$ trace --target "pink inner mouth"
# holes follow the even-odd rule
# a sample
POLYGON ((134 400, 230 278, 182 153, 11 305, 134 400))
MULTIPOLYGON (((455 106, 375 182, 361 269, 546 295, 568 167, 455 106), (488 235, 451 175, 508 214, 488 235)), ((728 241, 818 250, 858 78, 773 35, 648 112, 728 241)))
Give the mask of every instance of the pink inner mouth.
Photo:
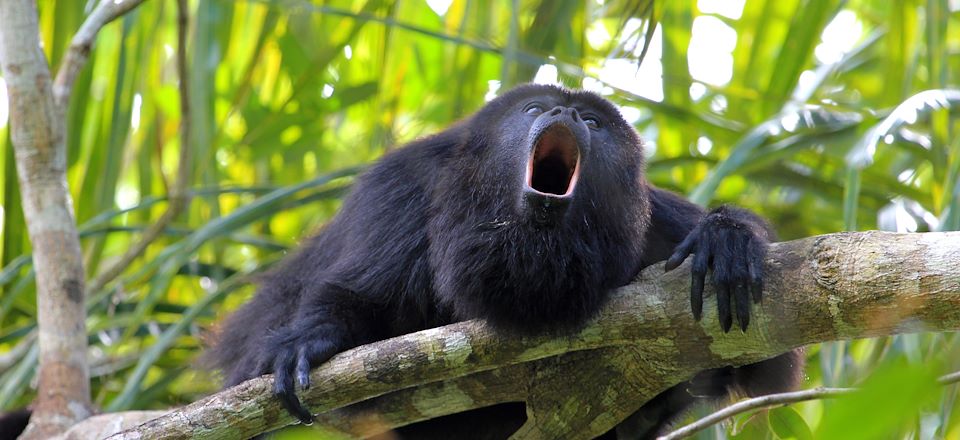
POLYGON ((549 195, 562 196, 569 196, 573 191, 579 176, 580 164, 580 156, 575 137, 569 128, 561 124, 555 124, 542 133, 537 141, 527 165, 526 182, 529 187, 538 192, 549 195))

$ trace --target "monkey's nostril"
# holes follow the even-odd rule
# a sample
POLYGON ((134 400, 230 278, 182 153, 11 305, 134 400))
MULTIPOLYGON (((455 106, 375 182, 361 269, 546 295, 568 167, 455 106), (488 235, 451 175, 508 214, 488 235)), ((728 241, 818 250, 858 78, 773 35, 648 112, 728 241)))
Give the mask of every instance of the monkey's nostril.
POLYGON ((562 108, 560 107, 554 107, 549 113, 550 116, 556 116, 561 114, 562 112, 562 108))

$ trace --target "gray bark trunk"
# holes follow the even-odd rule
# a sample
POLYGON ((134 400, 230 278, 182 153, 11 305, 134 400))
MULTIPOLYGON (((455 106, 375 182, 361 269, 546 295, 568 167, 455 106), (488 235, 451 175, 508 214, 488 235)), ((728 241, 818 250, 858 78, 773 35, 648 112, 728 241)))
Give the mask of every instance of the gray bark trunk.
POLYGON ((65 119, 62 110, 54 102, 50 71, 40 46, 36 6, 32 0, 0 0, 0 62, 6 83, 10 106, 10 131, 14 149, 24 213, 33 250, 34 267, 36 271, 39 345, 38 394, 30 427, 23 438, 47 438, 88 417, 91 413, 88 377, 84 300, 84 275, 80 245, 66 180, 65 119))

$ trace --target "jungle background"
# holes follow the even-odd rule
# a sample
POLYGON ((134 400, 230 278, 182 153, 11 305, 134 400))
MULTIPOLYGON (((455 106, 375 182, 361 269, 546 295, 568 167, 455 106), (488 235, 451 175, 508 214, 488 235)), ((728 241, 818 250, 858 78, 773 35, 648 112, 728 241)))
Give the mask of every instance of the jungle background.
MULTIPOLYGON (((196 362, 214 324, 253 294, 252 278, 332 217, 356 173, 385 152, 417 137, 437 132, 516 84, 537 80, 593 90, 613 101, 647 141, 649 180, 707 206, 731 202, 767 216, 784 240, 843 230, 943 231, 960 229, 960 126, 955 113, 960 103, 960 0, 701 0, 697 1, 405 0, 329 1, 288 0, 190 1, 188 150, 182 150, 178 133, 182 119, 174 55, 177 42, 176 4, 150 0, 101 31, 89 63, 77 80, 68 111, 68 178, 81 235, 88 279, 97 280, 164 215, 172 187, 185 184, 192 201, 147 247, 144 254, 86 292, 94 402, 106 411, 171 407, 217 391, 219 379, 196 362)), ((810 402, 742 416, 700 438, 960 438, 957 386, 937 386, 931 378, 957 368, 958 340, 953 334, 920 334, 810 346, 804 386, 864 386, 868 397, 810 402)), ((9 115, 0 77, 0 379, 0 409, 30 403, 37 359, 35 286, 7 124, 9 115)), ((39 2, 43 50, 56 67, 93 1, 52 0, 39 2)))

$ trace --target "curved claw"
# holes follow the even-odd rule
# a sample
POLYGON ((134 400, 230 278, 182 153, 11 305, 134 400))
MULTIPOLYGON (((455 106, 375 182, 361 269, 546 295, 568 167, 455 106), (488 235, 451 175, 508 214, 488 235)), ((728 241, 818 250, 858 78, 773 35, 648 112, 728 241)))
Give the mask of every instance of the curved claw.
POLYGON ((762 268, 765 251, 762 245, 758 245, 754 240, 748 246, 748 255, 754 256, 747 260, 750 289, 754 303, 760 303, 762 298, 763 284, 763 268, 762 268))
POLYGON ((721 326, 724 333, 728 333, 732 326, 732 321, 733 319, 730 306, 731 301, 730 286, 726 284, 717 287, 717 295, 718 313, 721 326))
POLYGON ((699 245, 693 258, 691 270, 692 279, 691 282, 691 304, 694 317, 698 321, 702 318, 703 295, 706 273, 708 269, 710 257, 706 246, 699 245))
POLYGON ((692 273, 691 290, 691 294, 690 298, 692 311, 695 321, 700 321, 702 316, 704 280, 705 273, 692 273))
POLYGON ((277 358, 274 368, 274 382, 273 393, 278 398, 285 409, 302 423, 307 425, 312 424, 314 419, 312 414, 303 406, 296 395, 294 382, 294 378, 292 374, 294 367, 293 363, 295 359, 292 353, 283 355, 277 358))
POLYGON ((311 367, 325 362, 337 352, 337 345, 324 338, 297 340, 294 348, 282 349, 274 363, 275 382, 274 391, 286 410, 303 424, 308 425, 313 424, 314 416, 302 405, 295 392, 298 386, 302 389, 310 389, 310 373, 311 367))
POLYGON ((664 264, 664 272, 668 272, 673 270, 677 268, 686 259, 688 255, 678 253, 674 253, 664 264))
POLYGON ((746 284, 740 280, 734 288, 734 299, 736 307, 736 313, 740 328, 742 332, 745 332, 750 322, 750 302, 749 293, 746 284))
POLYGON ((760 304, 762 299, 763 285, 763 281, 758 279, 751 282, 750 288, 752 295, 753 302, 756 304, 760 304))
POLYGON ((678 267, 691 254, 696 243, 697 234, 694 232, 690 234, 675 248, 674 252, 665 263, 663 271, 668 272, 678 267))

